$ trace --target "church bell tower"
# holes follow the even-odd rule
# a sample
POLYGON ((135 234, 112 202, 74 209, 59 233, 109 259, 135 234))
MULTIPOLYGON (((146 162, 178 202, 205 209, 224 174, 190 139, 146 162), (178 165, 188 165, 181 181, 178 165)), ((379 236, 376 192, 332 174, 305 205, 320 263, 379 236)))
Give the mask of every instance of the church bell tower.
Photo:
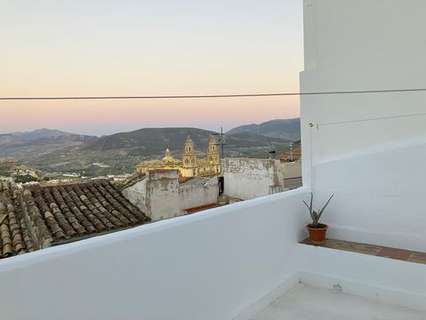
POLYGON ((209 165, 211 169, 215 174, 219 174, 221 171, 221 161, 220 157, 219 144, 216 137, 210 135, 208 145, 207 158, 209 165))
POLYGON ((185 142, 184 148, 183 163, 183 175, 186 177, 192 177, 196 175, 196 171, 197 161, 194 149, 194 145, 193 141, 190 136, 188 136, 185 142))

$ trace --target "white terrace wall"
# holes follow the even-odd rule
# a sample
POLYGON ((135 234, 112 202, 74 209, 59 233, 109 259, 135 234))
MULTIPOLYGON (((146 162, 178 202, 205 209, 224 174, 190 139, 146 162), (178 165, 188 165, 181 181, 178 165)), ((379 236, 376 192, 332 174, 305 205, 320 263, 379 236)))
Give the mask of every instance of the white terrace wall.
POLYGON ((301 200, 306 198, 306 192, 301 189, 209 210, 205 212, 155 223, 120 232, 47 249, 7 259, 0 263, 0 305, 3 319, 25 320, 30 319, 56 320, 91 319, 113 320, 122 319, 171 320, 179 319, 192 320, 230 320, 249 305, 273 290, 295 272, 297 257, 296 243, 303 237, 307 216, 301 200))
MULTIPOLYGON (((426 194, 426 92, 400 92, 394 93, 321 95, 317 96, 303 96, 301 101, 304 184, 312 187, 320 199, 325 199, 328 194, 334 192, 336 196, 325 219, 331 226, 331 236, 426 251, 426 217, 423 200, 426 194)), ((304 0, 305 44, 305 69, 301 74, 301 88, 303 92, 378 90, 426 88, 426 43, 423 39, 426 28, 426 2, 422 0, 401 1, 397 0, 304 0)))

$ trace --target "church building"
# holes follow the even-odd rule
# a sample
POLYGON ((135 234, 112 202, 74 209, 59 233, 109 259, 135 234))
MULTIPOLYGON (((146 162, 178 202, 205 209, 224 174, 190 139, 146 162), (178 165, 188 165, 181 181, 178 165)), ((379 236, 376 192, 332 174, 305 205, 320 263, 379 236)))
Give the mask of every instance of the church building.
POLYGON ((198 176, 206 177, 219 175, 221 172, 221 159, 218 146, 219 144, 215 136, 209 136, 207 154, 207 158, 198 158, 196 155, 194 143, 190 136, 188 136, 184 145, 183 156, 182 160, 175 159, 168 148, 166 151, 165 156, 162 160, 154 160, 141 162, 137 167, 137 172, 140 174, 145 174, 150 171, 155 170, 178 170, 182 177, 187 178, 198 176))

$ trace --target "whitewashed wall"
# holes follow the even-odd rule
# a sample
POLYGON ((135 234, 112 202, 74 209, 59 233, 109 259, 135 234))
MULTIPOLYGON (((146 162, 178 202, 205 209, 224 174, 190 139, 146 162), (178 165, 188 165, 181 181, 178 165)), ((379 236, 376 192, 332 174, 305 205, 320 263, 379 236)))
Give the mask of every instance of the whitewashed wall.
POLYGON ((123 194, 128 200, 139 208, 154 221, 180 216, 182 213, 180 209, 179 186, 178 175, 177 171, 165 171, 161 172, 151 172, 142 180, 123 190, 123 194))
POLYGON ((150 172, 146 178, 123 190, 123 195, 144 212, 154 221, 180 216, 187 212, 184 210, 211 204, 218 202, 219 191, 218 178, 214 177, 210 179, 196 177, 191 180, 184 183, 179 183, 178 175, 176 171, 168 172, 150 172))
MULTIPOLYGON (((426 269, 423 264, 413 263, 369 255, 318 247, 298 244, 298 267, 298 277, 302 282, 319 287, 324 287, 334 290, 336 285, 340 286, 343 292, 371 299, 377 302, 388 303, 426 311, 426 269)), ((361 319, 371 319, 371 314, 361 308, 356 310, 357 316, 361 319)), ((381 315, 386 319, 386 315, 381 315)))
POLYGON ((169 171, 171 172, 149 174, 150 176, 147 185, 147 205, 150 211, 152 220, 155 221, 175 217, 181 215, 179 195, 178 193, 179 187, 178 175, 176 171, 169 171))
POLYGON ((122 191, 123 195, 133 204, 138 207, 138 208, 148 216, 151 217, 151 213, 149 208, 146 205, 147 201, 146 196, 147 198, 147 181, 146 176, 145 178, 128 187, 123 190, 122 191))
MULTIPOLYGON (((426 151, 426 93, 422 92, 405 93, 359 94, 303 96, 301 101, 304 184, 312 187, 322 200, 332 191, 337 194, 325 219, 332 226, 331 233, 342 238, 379 243, 392 246, 426 250, 426 217, 422 199, 426 193, 424 186, 426 179, 425 155, 426 151)), ((426 88, 426 44, 423 33, 426 28, 426 2, 422 0, 401 1, 397 0, 357 0, 305 0, 305 71, 301 73, 301 88, 303 92, 322 91, 345 91, 422 88, 426 88)))
POLYGON ((0 304, 2 318, 18 320, 29 319, 62 320, 85 319, 113 320, 121 319, 172 320, 180 319, 191 320, 229 320, 252 303, 275 288, 293 274, 296 267, 296 244, 304 235, 303 227, 307 220, 302 201, 306 194, 302 189, 210 210, 206 212, 172 219, 120 232, 43 250, 7 259, 0 263, 0 304))
POLYGON ((283 179, 296 178, 301 177, 302 174, 301 169, 301 160, 296 160, 298 161, 290 162, 282 162, 279 167, 279 171, 281 171, 281 172, 283 179))
POLYGON ((297 244, 306 235, 304 228, 308 221, 308 216, 302 202, 308 196, 305 188, 256 199, 135 228, 6 259, 0 262, 0 305, 3 319, 26 320, 39 319, 52 320, 93 319, 106 320, 129 319, 164 320, 183 319, 187 320, 250 319, 253 312, 271 302, 297 281, 329 286, 340 284, 344 291, 369 297, 378 300, 392 301, 424 309, 426 298, 425 269, 423 265, 377 257, 297 244))
POLYGON ((222 166, 224 181, 224 194, 228 196, 245 200, 267 195, 271 193, 271 187, 284 187, 284 180, 285 176, 279 160, 267 159, 241 158, 226 158, 222 160, 222 166))
POLYGON ((187 209, 204 206, 210 204, 215 204, 218 202, 219 192, 219 186, 217 177, 214 177, 210 179, 203 179, 194 178, 195 181, 189 181, 185 183, 180 184, 179 189, 180 208, 183 212, 186 208, 187 209))

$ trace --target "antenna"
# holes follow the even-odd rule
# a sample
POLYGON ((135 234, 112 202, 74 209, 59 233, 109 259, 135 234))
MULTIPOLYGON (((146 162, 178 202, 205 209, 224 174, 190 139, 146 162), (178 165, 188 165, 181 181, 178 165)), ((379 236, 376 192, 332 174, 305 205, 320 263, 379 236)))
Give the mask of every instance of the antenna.
POLYGON ((224 139, 223 126, 221 126, 220 138, 219 142, 221 146, 221 157, 224 158, 224 146, 225 142, 224 139))
POLYGON ((221 154, 221 158, 224 158, 225 154, 224 153, 224 147, 226 143, 225 142, 225 135, 223 131, 223 127, 221 127, 220 133, 217 133, 213 134, 217 137, 217 141, 216 145, 220 146, 221 154))

